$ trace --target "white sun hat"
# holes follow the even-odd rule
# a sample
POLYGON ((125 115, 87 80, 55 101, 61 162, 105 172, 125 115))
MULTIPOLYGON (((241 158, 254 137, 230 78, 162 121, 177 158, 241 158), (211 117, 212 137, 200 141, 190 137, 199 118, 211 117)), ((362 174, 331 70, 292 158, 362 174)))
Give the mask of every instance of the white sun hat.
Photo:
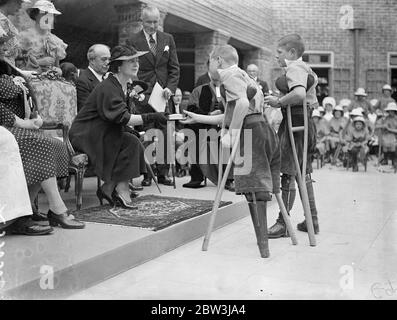
POLYGON ((350 116, 363 116, 361 108, 357 108, 353 109, 350 113, 350 116))
POLYGON ((60 15, 61 13, 61 12, 57 10, 52 2, 45 0, 38 0, 32 7, 27 9, 26 11, 29 13, 32 9, 39 9, 40 11, 56 15, 60 15))
POLYGON ((336 102, 334 98, 332 97, 325 97, 322 102, 322 105, 325 109, 326 104, 331 104, 333 109, 334 107, 335 109, 336 103, 336 102))
POLYGON ((360 116, 358 116, 354 118, 353 121, 354 122, 360 121, 365 124, 365 121, 364 117, 360 116))
POLYGON ((342 115, 344 111, 341 105, 337 105, 333 110, 333 112, 338 111, 342 112, 342 115))
POLYGON ((354 94, 354 95, 359 96, 367 96, 367 93, 366 93, 364 88, 358 88, 354 94))
POLYGON ((314 109, 312 113, 312 118, 316 117, 321 118, 322 117, 319 110, 318 109, 314 109))
POLYGON ((389 104, 388 102, 386 109, 385 107, 384 111, 396 111, 397 113, 397 104, 395 102, 391 102, 389 104))
POLYGON ((382 92, 383 90, 387 90, 392 91, 392 89, 390 85, 389 84, 385 84, 382 88, 382 92))
POLYGON ((350 106, 351 102, 351 100, 346 98, 342 99, 341 99, 339 103, 339 105, 343 107, 344 106, 348 106, 346 107, 350 106))

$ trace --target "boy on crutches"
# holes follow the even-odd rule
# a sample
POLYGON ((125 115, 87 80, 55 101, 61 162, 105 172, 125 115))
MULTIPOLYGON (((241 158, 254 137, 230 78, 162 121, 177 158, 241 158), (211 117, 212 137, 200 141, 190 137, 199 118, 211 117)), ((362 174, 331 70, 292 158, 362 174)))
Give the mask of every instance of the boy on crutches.
MULTIPOLYGON (((274 107, 282 107, 283 119, 279 129, 278 134, 280 139, 281 159, 281 166, 280 170, 282 174, 281 182, 282 198, 288 212, 292 209, 296 194, 295 181, 297 174, 289 134, 287 121, 286 106, 290 104, 291 108, 292 123, 293 127, 299 126, 303 126, 304 122, 303 113, 303 103, 306 98, 308 113, 308 136, 307 167, 306 172, 302 172, 302 177, 305 178, 311 214, 315 233, 319 233, 319 227, 313 187, 311 176, 312 171, 311 160, 311 156, 315 151, 316 143, 315 128, 311 115, 312 111, 318 104, 316 93, 316 86, 318 82, 317 76, 306 63, 301 60, 305 49, 303 39, 298 34, 291 34, 279 39, 276 57, 280 66, 285 68, 286 74, 275 81, 281 87, 285 87, 278 89, 286 95, 281 97, 269 96, 265 97, 265 102, 274 107), (313 80, 309 86, 310 81, 309 77, 313 80)), ((269 230, 268 234, 269 238, 278 238, 288 236, 286 225, 281 213, 276 222, 269 230)), ((304 133, 302 131, 293 133, 300 167, 302 167, 303 155, 304 133)), ((297 225, 298 230, 307 232, 306 220, 297 225)))
POLYGON ((269 257, 266 234, 267 230, 266 214, 267 202, 271 200, 271 193, 279 193, 280 187, 280 157, 277 134, 261 113, 261 105, 263 101, 263 97, 255 82, 242 70, 238 66, 238 54, 234 47, 227 45, 215 47, 210 57, 209 70, 212 77, 218 77, 225 89, 226 97, 226 103, 225 114, 210 116, 200 115, 184 111, 189 117, 188 122, 199 122, 211 124, 217 124, 222 123, 224 118, 225 129, 220 141, 225 148, 231 148, 239 138, 240 146, 240 156, 244 153, 244 134, 244 130, 251 130, 251 142, 252 150, 251 154, 244 154, 243 158, 249 156, 252 164, 250 172, 239 172, 240 165, 235 164, 234 174, 236 193, 243 194, 247 199, 257 238, 260 252, 262 257, 269 257))

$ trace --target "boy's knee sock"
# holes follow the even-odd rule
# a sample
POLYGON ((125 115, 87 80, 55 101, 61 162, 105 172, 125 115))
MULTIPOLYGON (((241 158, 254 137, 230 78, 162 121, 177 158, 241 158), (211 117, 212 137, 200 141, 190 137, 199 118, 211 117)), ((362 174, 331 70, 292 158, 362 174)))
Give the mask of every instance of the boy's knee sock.
MULTIPOLYGON (((295 200, 296 194, 296 189, 295 184, 294 177, 286 174, 283 174, 281 180, 281 188, 282 192, 281 196, 286 209, 288 214, 292 208, 295 200)), ((281 212, 279 212, 279 215, 278 220, 282 222, 284 222, 284 220, 281 212)))

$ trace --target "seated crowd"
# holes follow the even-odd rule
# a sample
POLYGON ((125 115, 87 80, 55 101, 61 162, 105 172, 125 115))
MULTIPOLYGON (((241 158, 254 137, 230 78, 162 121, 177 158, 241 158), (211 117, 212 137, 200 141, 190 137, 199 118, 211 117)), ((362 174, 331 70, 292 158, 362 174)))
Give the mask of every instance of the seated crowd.
POLYGON ((316 124, 317 138, 317 157, 321 157, 324 162, 347 167, 351 166, 354 171, 358 171, 358 162, 366 163, 369 155, 377 155, 379 163, 386 166, 390 163, 394 170, 397 166, 397 155, 396 151, 397 139, 397 105, 393 98, 391 98, 392 90, 391 86, 387 84, 382 87, 382 92, 381 97, 377 99, 367 100, 367 94, 363 88, 358 88, 354 94, 356 100, 341 99, 337 106, 334 97, 325 97, 318 109, 314 110, 312 116, 316 124))

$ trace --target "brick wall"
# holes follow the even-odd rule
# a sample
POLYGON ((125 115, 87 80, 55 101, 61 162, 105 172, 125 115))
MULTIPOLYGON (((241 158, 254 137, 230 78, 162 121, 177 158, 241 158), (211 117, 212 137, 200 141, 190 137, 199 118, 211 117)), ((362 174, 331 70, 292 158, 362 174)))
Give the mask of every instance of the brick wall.
POLYGON ((360 31, 360 66, 359 85, 368 89, 370 94, 379 91, 383 84, 389 81, 387 71, 387 52, 397 51, 397 0, 379 0, 375 1, 365 0, 303 0, 299 1, 291 0, 274 0, 272 5, 274 17, 273 24, 276 39, 288 33, 299 33, 305 40, 307 50, 320 50, 333 51, 335 55, 335 65, 334 80, 339 81, 338 77, 350 77, 350 89, 339 92, 337 98, 344 96, 352 97, 354 89, 354 65, 353 32, 349 30, 343 30, 339 28, 340 9, 341 5, 352 5, 355 18, 364 21, 365 29, 360 31))

